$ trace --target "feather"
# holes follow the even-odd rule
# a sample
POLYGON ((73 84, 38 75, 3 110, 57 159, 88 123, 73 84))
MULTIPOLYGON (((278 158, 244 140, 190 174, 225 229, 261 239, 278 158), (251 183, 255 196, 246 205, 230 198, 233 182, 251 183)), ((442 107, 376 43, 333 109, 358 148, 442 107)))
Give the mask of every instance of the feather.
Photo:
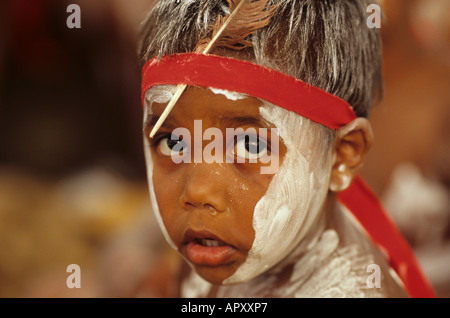
MULTIPOLYGON (((219 48, 226 48, 234 50, 240 50, 252 46, 251 42, 247 40, 248 36, 257 30, 267 25, 275 12, 276 5, 267 6, 269 0, 228 0, 230 14, 218 17, 214 25, 210 28, 211 38, 204 38, 198 42, 195 51, 199 53, 206 54, 212 53, 219 48)), ((186 84, 179 84, 173 97, 167 106, 150 133, 150 138, 154 138, 153 137, 168 116, 187 86, 186 84)))
POLYGON ((215 48, 228 48, 234 50, 240 50, 252 46, 251 42, 245 39, 250 35, 257 30, 267 25, 272 17, 276 8, 274 5, 268 7, 269 0, 227 0, 230 8, 230 14, 225 16, 220 16, 212 28, 212 38, 206 38, 201 40, 197 45, 196 52, 205 54, 212 53, 215 48))

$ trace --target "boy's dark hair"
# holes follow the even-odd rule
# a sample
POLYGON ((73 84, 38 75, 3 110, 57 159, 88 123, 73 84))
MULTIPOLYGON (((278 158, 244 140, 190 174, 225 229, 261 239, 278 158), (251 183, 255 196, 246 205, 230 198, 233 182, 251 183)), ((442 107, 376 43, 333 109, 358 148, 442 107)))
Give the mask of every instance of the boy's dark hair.
MULTIPOLYGON (((367 117, 374 99, 382 95, 381 54, 381 42, 378 30, 369 28, 365 23, 368 17, 367 8, 374 0, 271 0, 268 4, 277 4, 278 7, 269 25, 256 31, 251 37, 253 47, 234 53, 234 57, 254 62, 260 65, 272 68, 316 86, 347 101, 353 108, 358 116, 367 117)), ((227 0, 161 0, 153 8, 143 26, 139 52, 142 65, 151 58, 171 54, 193 52, 197 43, 207 34, 210 26, 214 24, 217 16, 229 13, 227 0)))

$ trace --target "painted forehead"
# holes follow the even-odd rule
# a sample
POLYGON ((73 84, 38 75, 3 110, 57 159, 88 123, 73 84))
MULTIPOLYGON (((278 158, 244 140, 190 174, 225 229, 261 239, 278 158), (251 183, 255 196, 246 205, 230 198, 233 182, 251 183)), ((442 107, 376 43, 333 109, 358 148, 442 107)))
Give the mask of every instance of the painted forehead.
MULTIPOLYGON (((239 119, 248 117, 246 121, 251 121, 250 124, 261 125, 262 119, 259 112, 259 108, 263 105, 264 101, 245 94, 210 87, 206 88, 195 86, 189 86, 176 104, 178 104, 165 121, 171 121, 176 119, 174 117, 183 120, 192 117, 199 116, 199 111, 202 112, 201 117, 205 118, 209 116, 218 120, 226 122, 230 120, 239 121, 239 119), (174 112, 178 116, 171 116, 174 112)), ((156 120, 160 117, 166 107, 168 102, 172 99, 177 86, 167 85, 154 86, 147 91, 145 95, 145 103, 151 109, 147 111, 146 121, 148 125, 154 125, 156 120)))

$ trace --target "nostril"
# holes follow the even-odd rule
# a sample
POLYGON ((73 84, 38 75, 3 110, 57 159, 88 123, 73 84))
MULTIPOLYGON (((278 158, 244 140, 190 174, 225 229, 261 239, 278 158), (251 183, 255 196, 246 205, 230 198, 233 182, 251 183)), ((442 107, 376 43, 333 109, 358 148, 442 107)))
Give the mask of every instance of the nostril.
POLYGON ((205 208, 208 208, 209 209, 212 216, 213 216, 217 215, 217 211, 218 212, 216 208, 209 204, 207 204, 206 203, 205 208))
POLYGON ((212 214, 210 215, 215 215, 219 212, 220 212, 214 205, 210 204, 205 204, 201 202, 194 203, 192 202, 184 202, 184 205, 187 210, 196 209, 203 209, 208 211, 212 214))

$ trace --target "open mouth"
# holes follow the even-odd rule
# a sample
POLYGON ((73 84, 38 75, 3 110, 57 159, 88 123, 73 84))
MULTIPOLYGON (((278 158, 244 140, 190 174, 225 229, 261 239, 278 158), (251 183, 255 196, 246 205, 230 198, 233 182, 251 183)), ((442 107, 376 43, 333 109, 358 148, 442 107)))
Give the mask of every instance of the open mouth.
POLYGON ((230 258, 236 250, 232 245, 226 243, 211 233, 207 232, 201 232, 187 231, 184 240, 186 249, 185 252, 187 259, 195 265, 214 266, 218 266, 226 264, 230 261, 230 258))
POLYGON ((208 247, 214 247, 225 246, 226 244, 221 242, 214 239, 207 238, 203 239, 199 238, 195 238, 197 239, 194 239, 194 242, 200 245, 208 247))

